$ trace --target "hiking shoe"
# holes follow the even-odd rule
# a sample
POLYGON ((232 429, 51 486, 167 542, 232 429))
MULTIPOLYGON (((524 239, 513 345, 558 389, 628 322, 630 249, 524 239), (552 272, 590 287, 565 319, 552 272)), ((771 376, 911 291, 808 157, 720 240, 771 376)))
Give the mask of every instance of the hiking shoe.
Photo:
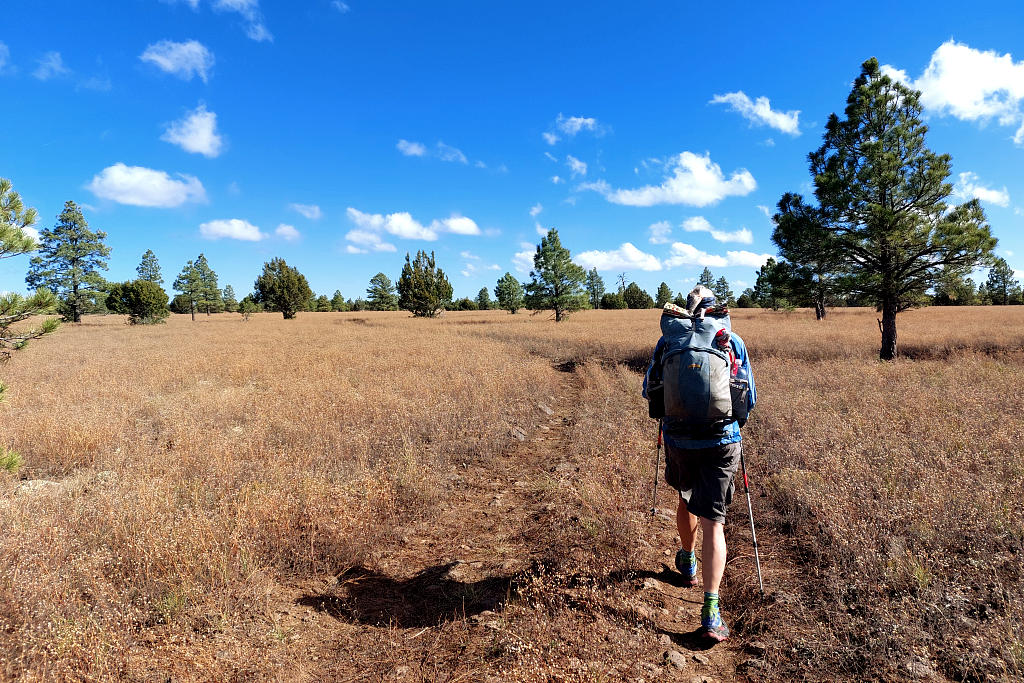
POLYGON ((675 566, 678 572, 682 575, 683 579, 681 585, 683 587, 692 587, 697 585, 697 564, 695 554, 689 553, 683 549, 679 549, 675 556, 675 566), (692 557, 692 565, 689 559, 692 557))
POLYGON ((701 630, 703 636, 717 642, 721 642, 729 638, 730 633, 727 626, 721 617, 720 612, 717 607, 710 608, 706 605, 702 608, 701 617, 701 630))

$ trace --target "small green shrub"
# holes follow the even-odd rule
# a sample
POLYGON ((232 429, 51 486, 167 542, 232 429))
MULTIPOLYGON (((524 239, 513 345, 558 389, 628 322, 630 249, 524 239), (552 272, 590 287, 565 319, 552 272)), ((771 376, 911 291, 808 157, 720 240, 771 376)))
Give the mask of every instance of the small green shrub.
POLYGON ((16 474, 22 465, 22 458, 18 453, 0 446, 0 470, 5 470, 13 474, 16 474))

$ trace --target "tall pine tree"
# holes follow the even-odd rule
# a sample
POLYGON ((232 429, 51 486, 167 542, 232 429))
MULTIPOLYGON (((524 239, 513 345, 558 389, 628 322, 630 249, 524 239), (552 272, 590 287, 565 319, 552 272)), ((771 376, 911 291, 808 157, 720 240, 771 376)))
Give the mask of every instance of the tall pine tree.
POLYGON ((40 234, 39 256, 32 258, 26 281, 31 288, 45 287, 59 297, 61 308, 65 318, 75 323, 80 322, 83 309, 88 308, 105 283, 99 271, 106 270, 110 248, 104 242, 107 233, 100 231, 91 231, 78 205, 72 201, 67 201, 53 229, 44 230, 40 234))
POLYGON ((158 285, 162 285, 163 281, 161 269, 158 261, 153 251, 148 249, 142 256, 141 261, 137 269, 138 279, 150 281, 158 285))
POLYGON ((837 270, 848 290, 876 304, 882 310, 880 359, 891 360, 897 356, 897 314, 918 302, 946 271, 965 271, 987 259, 996 244, 977 199, 953 207, 945 203, 952 193, 952 186, 946 182, 950 174, 951 157, 934 153, 924 145, 927 128, 921 118, 920 93, 884 75, 876 59, 865 61, 847 99, 844 119, 832 113, 827 122, 822 146, 808 156, 821 218, 802 225, 800 239, 803 244, 819 244, 837 253, 837 270))
POLYGON ((534 256, 534 268, 530 273, 532 280, 526 286, 526 306, 535 311, 553 309, 555 322, 561 322, 572 312, 582 309, 586 298, 583 287, 587 275, 582 267, 572 262, 570 251, 562 246, 556 229, 552 228, 541 240, 534 256))
POLYGON ((443 270, 437 267, 433 251, 429 256, 422 249, 412 261, 408 253, 397 285, 400 309, 411 311, 415 317, 432 317, 451 304, 453 289, 443 270))

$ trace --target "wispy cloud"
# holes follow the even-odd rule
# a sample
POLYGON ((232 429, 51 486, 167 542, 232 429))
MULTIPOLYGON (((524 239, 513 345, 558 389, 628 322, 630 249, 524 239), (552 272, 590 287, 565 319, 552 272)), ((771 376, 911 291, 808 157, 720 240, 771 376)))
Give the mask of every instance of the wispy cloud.
POLYGON ((275 230, 276 235, 287 241, 296 241, 301 237, 300 233, 293 225, 282 223, 277 226, 275 230))
POLYGON ((600 124, 596 118, 580 116, 569 116, 559 113, 550 130, 543 132, 542 137, 548 145, 556 145, 563 137, 573 138, 578 134, 585 131, 597 136, 604 135, 607 131, 607 126, 600 124))
POLYGON ((37 67, 33 72, 33 77, 39 80, 44 81, 60 77, 65 76, 71 73, 70 69, 64 65, 60 52, 52 51, 47 53, 37 61, 37 67))
POLYGON ((179 173, 173 179, 167 172, 136 166, 127 166, 121 162, 104 169, 92 179, 87 188, 98 197, 111 200, 121 204, 146 207, 170 208, 191 202, 205 202, 207 198, 204 187, 196 177, 179 173))
POLYGON ((669 237, 672 231, 672 227, 669 221, 659 221, 649 226, 648 230, 650 235, 649 240, 650 244, 666 244, 670 241, 669 237))
POLYGON ((419 157, 425 156, 427 152, 426 148, 422 143, 410 141, 401 138, 396 145, 396 147, 403 155, 419 157))
POLYGON ((4 72, 8 70, 8 65, 10 58, 10 51, 8 46, 2 41, 0 41, 0 74, 6 73, 4 72))
POLYGON ((323 215, 321 208, 317 205, 311 205, 296 203, 289 204, 289 208, 310 220, 319 220, 323 215))
POLYGON ((446 162, 455 162, 463 164, 467 164, 468 160, 465 154, 459 149, 446 144, 442 141, 438 141, 436 146, 438 158, 446 162))
POLYGON ((204 104, 200 104, 196 109, 190 112, 182 119, 169 124, 160 140, 174 144, 191 153, 198 153, 208 158, 214 158, 220 155, 223 148, 223 140, 217 130, 217 114, 207 110, 204 104))
POLYGON ((530 208, 529 213, 530 217, 535 217, 540 214, 543 210, 542 204, 538 202, 538 203, 530 208))
POLYGON ((267 41, 273 41, 273 37, 266 26, 259 5, 259 0, 214 0, 214 9, 239 14, 243 20, 247 36, 251 39, 258 42, 267 41))
POLYGON ((763 266, 771 254, 758 254, 747 251, 727 251, 725 256, 713 254, 703 251, 689 244, 681 242, 676 242, 671 245, 670 256, 664 260, 665 267, 670 268, 682 265, 693 265, 711 267, 746 266, 756 268, 763 266))
POLYGON ((769 98, 762 96, 752 101, 742 90, 722 95, 715 95, 710 102, 714 104, 726 104, 733 110, 748 120, 752 125, 761 126, 767 126, 793 136, 800 136, 799 123, 799 110, 788 111, 784 112, 771 109, 769 98))
POLYGON ((584 162, 571 155, 567 155, 566 160, 566 165, 570 168, 571 176, 574 178, 578 176, 586 176, 588 168, 587 164, 584 162))
POLYGON ((193 40, 181 43, 168 40, 164 40, 148 46, 140 56, 140 60, 154 65, 165 72, 187 81, 197 76, 205 83, 208 79, 214 64, 214 56, 207 48, 197 41, 193 40))
POLYGON ((334 9, 343 14, 348 13, 350 9, 349 5, 341 0, 332 0, 331 5, 334 9))
POLYGON ((750 230, 744 227, 732 232, 724 231, 716 229, 702 216, 697 216, 684 221, 681 225, 686 232, 705 232, 710 234, 712 238, 720 242, 735 242, 745 244, 752 244, 753 240, 753 236, 750 230))
POLYGON ((359 228, 346 234, 346 239, 362 246, 371 246, 378 250, 393 250, 378 247, 382 242, 379 235, 386 233, 405 239, 436 241, 441 233, 447 233, 463 235, 480 235, 481 231, 477 223, 470 218, 455 214, 443 219, 436 219, 426 226, 416 220, 407 212, 399 212, 388 214, 372 214, 363 212, 350 206, 346 212, 348 219, 359 228))
POLYGON ((1010 197, 1005 186, 1000 190, 992 189, 981 184, 978 175, 972 172, 964 172, 959 174, 959 179, 954 188, 954 196, 964 200, 977 199, 1004 207, 1009 206, 1010 197))
POLYGON ((200 233, 203 238, 211 240, 217 240, 222 238, 256 242, 268 237, 258 227, 247 221, 239 219, 227 219, 225 220, 214 220, 200 224, 200 233))

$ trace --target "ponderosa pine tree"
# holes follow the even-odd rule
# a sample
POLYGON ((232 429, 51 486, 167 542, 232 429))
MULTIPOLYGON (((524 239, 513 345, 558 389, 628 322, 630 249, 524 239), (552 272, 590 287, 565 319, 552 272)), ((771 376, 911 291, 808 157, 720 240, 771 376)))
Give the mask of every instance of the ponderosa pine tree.
POLYGON ((1003 257, 994 257, 986 281, 986 288, 993 305, 1006 305, 1010 303, 1015 290, 1019 286, 1014 276, 1014 271, 1003 257))
POLYGON ((479 310, 488 310, 492 308, 493 304, 488 289, 484 286, 478 293, 476 300, 477 305, 479 310))
POLYGON ((160 266, 155 254, 152 250, 148 249, 142 256, 141 261, 137 269, 138 279, 150 281, 162 286, 163 282, 162 274, 160 266))
POLYGON ((258 303, 262 303, 271 310, 280 311, 285 319, 294 319, 298 311, 305 310, 312 293, 305 277, 295 268, 290 266, 281 258, 275 258, 265 263, 263 272, 255 281, 253 298, 258 303))
MULTIPOLYGON (((23 348, 32 340, 55 330, 59 323, 55 318, 47 320, 37 327, 12 330, 12 326, 34 316, 49 314, 56 309, 56 298, 50 290, 42 288, 28 298, 16 293, 0 293, 0 362, 7 359, 13 351, 23 348)), ((33 252, 37 247, 37 241, 24 230, 32 227, 39 215, 33 208, 25 208, 19 194, 13 190, 13 185, 9 179, 0 178, 0 259, 13 257, 33 252)), ((3 395, 3 384, 0 382, 0 399, 3 395)))
POLYGON ((926 127, 921 118, 920 93, 883 74, 875 58, 865 61, 847 99, 844 119, 833 113, 827 122, 822 146, 808 156, 821 220, 802 225, 801 243, 819 243, 837 251, 838 274, 843 277, 845 289, 875 303, 882 312, 880 359, 891 360, 897 357, 897 313, 917 303, 946 271, 963 272, 987 260, 996 244, 977 198, 951 208, 946 202, 952 193, 949 155, 937 155, 925 146, 926 127))
POLYGON ((594 267, 587 272, 586 283, 586 289, 590 304, 593 309, 597 309, 601 308, 601 300, 605 293, 605 284, 596 267, 594 267))
POLYGON ((175 291, 181 292, 180 298, 176 297, 170 308, 180 312, 182 300, 187 303, 187 308, 194 322, 197 308, 202 299, 204 286, 199 271, 193 261, 189 260, 175 280, 172 286, 175 291))
POLYGON ((236 295, 231 285, 226 285, 223 290, 222 295, 222 301, 225 313, 226 312, 232 313, 237 311, 238 306, 238 302, 236 298, 236 295))
POLYGON ((371 310, 382 311, 391 311, 398 310, 398 297, 396 293, 395 288, 391 281, 383 272, 379 272, 370 279, 369 286, 366 291, 367 295, 367 302, 371 310))
POLYGON ((209 265, 207 258, 202 252, 196 260, 194 265, 197 272, 200 284, 199 298, 196 305, 207 313, 208 317, 213 312, 219 312, 223 307, 222 295, 218 285, 218 277, 209 265))
POLYGON ((622 296, 628 308, 633 309, 648 309, 654 306, 654 299, 635 282, 631 282, 626 288, 622 296))
POLYGON ((709 268, 705 267, 698 279, 698 284, 708 288, 710 290, 714 291, 715 283, 715 278, 709 268))
POLYGON ((772 237, 782 258, 786 259, 787 294, 795 305, 809 305, 814 308, 817 320, 823 320, 827 314, 827 308, 837 296, 842 295, 842 276, 843 256, 837 239, 831 232, 823 230, 824 217, 821 210, 804 203, 801 195, 786 192, 778 203, 778 213, 772 218, 776 225, 772 237))
POLYGON ((331 306, 330 299, 325 295, 318 295, 316 302, 316 312, 330 312, 331 306))
POLYGON ((571 313, 584 307, 586 299, 583 287, 587 275, 583 268, 572 261, 570 251, 562 246, 556 229, 552 227, 542 239, 534 255, 534 268, 530 274, 532 279, 526 286, 526 306, 536 312, 543 310, 553 310, 555 322, 561 322, 571 313))
POLYGON ((666 282, 661 282, 656 293, 655 304, 657 308, 662 308, 667 303, 672 302, 673 294, 671 289, 666 282))
POLYGON ((731 306, 735 306, 735 296, 729 285, 727 280, 724 276, 720 276, 712 289, 715 294, 718 305, 731 306))
POLYGON ((415 259, 411 260, 408 253, 398 282, 399 306, 402 310, 407 310, 417 317, 432 317, 451 303, 453 291, 451 285, 442 269, 437 267, 433 251, 428 257, 425 251, 419 250, 415 259))
POLYGON ((31 288, 47 288, 56 295, 65 318, 76 323, 81 321, 82 310, 88 309, 105 282, 98 271, 106 270, 110 247, 105 244, 106 233, 102 231, 91 231, 78 205, 72 201, 67 201, 53 229, 44 230, 40 234, 39 256, 32 257, 26 281, 31 288))
POLYGON ((334 312, 341 312, 347 310, 346 302, 340 290, 336 290, 331 300, 331 310, 334 312))
POLYGON ((494 292, 498 305, 502 309, 514 314, 523 306, 524 298, 524 291, 522 286, 517 279, 507 271, 497 282, 494 292))

